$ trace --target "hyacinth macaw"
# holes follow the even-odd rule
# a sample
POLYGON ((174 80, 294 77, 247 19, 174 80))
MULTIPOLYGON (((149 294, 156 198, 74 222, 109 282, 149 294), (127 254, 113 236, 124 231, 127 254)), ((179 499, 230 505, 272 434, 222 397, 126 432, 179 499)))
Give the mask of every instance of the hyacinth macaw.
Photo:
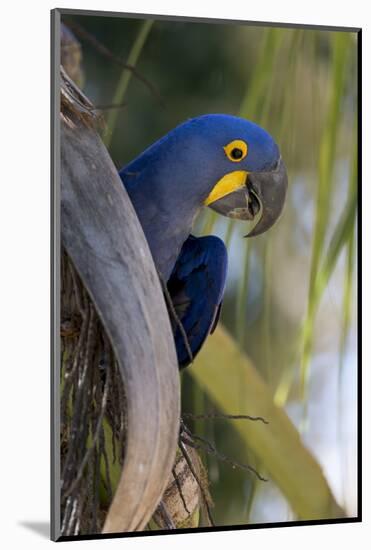
POLYGON ((201 208, 207 206, 225 216, 242 220, 254 220, 260 214, 259 220, 247 237, 259 235, 271 227, 282 212, 287 186, 287 174, 277 144, 265 130, 250 121, 229 115, 205 115, 189 120, 178 126, 148 148, 120 171, 120 176, 133 204, 147 239, 153 258, 161 279, 165 282, 176 313, 176 321, 171 314, 179 366, 183 368, 190 363, 217 324, 225 287, 227 268, 227 251, 222 240, 214 236, 196 238, 191 233, 193 223, 201 208))

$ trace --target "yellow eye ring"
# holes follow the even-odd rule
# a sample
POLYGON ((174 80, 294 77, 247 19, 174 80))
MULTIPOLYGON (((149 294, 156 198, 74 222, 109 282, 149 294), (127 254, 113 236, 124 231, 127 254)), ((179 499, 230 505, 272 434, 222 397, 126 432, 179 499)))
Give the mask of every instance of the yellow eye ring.
POLYGON ((229 160, 233 162, 239 162, 243 160, 247 156, 248 152, 248 147, 246 143, 242 140, 234 140, 225 146, 224 149, 225 153, 229 160))

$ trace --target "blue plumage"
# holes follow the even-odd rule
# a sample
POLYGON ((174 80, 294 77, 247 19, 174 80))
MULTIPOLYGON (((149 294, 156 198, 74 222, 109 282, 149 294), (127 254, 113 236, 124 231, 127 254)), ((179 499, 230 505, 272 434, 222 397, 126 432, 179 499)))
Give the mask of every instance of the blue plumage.
MULTIPOLYGON (((178 259, 168 282, 168 288, 177 317, 183 327, 194 359, 208 335, 213 329, 217 321, 224 293, 227 269, 227 251, 223 242, 219 238, 212 236, 197 238, 190 236, 185 242, 182 248, 178 259)), ((179 365, 182 369, 192 361, 185 342, 184 336, 175 319, 171 316, 179 365)))
MULTIPOLYGON (((287 185, 287 177, 278 147, 271 136, 263 129, 251 122, 234 116, 217 114, 198 117, 181 124, 148 148, 119 172, 120 176, 133 204, 147 239, 156 267, 163 281, 167 283, 174 306, 186 334, 194 357, 217 321, 224 292, 227 264, 227 253, 223 242, 214 236, 197 238, 190 235, 195 218, 201 209, 206 205, 224 215, 234 218, 253 220, 259 212, 263 214, 250 235, 257 235, 268 229, 277 219, 282 209, 287 185)), ((182 333, 172 319, 179 364, 182 368, 191 362, 182 333)))
POLYGON ((121 178, 130 196, 149 243, 155 263, 166 281, 169 277, 182 245, 191 232, 194 220, 209 193, 221 177, 232 170, 244 170, 251 172, 267 170, 274 166, 279 158, 279 150, 273 139, 266 131, 250 121, 229 115, 213 114, 192 119, 178 126, 148 148, 120 171, 121 178), (233 139, 244 139, 249 145, 249 154, 237 165, 226 157, 223 147, 233 139))

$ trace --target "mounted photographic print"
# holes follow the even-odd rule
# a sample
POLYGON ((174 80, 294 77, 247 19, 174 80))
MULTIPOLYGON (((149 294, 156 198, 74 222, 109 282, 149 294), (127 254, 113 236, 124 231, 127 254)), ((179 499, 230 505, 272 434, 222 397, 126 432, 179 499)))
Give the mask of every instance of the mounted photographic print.
POLYGON ((53 240, 52 473, 52 539, 61 540, 182 532, 361 521, 358 413, 360 367, 358 359, 358 202, 361 175, 358 164, 360 128, 358 100, 361 29, 100 12, 60 9, 52 11, 52 150, 53 240))

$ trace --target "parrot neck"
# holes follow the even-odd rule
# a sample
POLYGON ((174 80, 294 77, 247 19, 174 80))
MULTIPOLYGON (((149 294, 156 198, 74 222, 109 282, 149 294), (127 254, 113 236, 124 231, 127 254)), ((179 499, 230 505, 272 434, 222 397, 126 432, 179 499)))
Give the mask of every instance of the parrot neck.
POLYGON ((175 201, 161 193, 153 181, 145 178, 131 178, 125 169, 120 172, 120 176, 131 200, 142 227, 151 251, 153 259, 157 269, 166 282, 170 276, 183 244, 190 235, 194 221, 201 207, 200 201, 175 201))

